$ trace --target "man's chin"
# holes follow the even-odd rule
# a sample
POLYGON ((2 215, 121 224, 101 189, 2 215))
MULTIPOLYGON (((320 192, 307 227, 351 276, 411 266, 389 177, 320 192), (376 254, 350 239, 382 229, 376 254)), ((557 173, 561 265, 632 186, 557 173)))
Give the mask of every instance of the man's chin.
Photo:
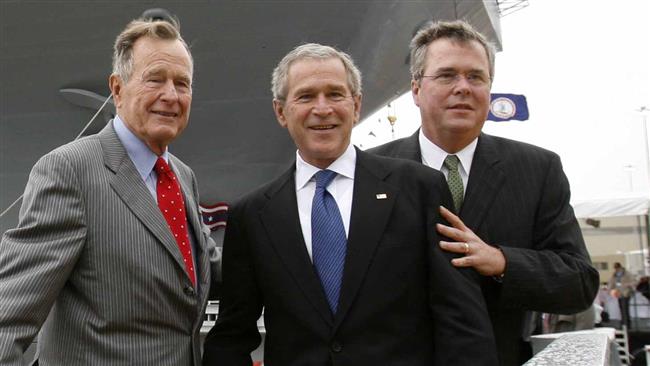
POLYGON ((459 132, 471 130, 475 129, 480 124, 473 120, 463 119, 456 119, 448 121, 448 128, 453 131, 457 131, 459 132))
POLYGON ((152 124, 152 134, 159 136, 162 138, 174 138, 182 132, 183 128, 183 123, 177 119, 170 120, 168 119, 163 119, 159 120, 156 120, 156 124, 152 124))
POLYGON ((148 145, 151 146, 160 146, 165 147, 167 146, 180 135, 180 131, 176 128, 158 128, 154 131, 148 137, 149 142, 148 145))
POLYGON ((158 114, 153 113, 150 118, 150 122, 157 125, 177 126, 183 123, 181 117, 177 116, 166 116, 158 114))

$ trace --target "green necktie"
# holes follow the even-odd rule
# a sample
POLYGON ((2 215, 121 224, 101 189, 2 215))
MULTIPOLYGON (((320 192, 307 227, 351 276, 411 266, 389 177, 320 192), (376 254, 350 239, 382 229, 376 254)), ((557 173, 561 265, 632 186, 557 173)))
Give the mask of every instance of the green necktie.
POLYGON ((443 164, 448 170, 447 181, 450 191, 452 195, 455 211, 455 212, 459 214, 461 206, 463 202, 464 192, 463 182, 458 169, 459 162, 459 158, 455 155, 448 155, 445 159, 443 164))

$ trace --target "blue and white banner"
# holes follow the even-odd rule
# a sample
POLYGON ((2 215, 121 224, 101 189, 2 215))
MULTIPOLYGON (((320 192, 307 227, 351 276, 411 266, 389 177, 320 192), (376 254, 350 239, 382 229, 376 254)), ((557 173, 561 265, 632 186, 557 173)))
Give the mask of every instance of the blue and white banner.
POLYGON ((489 112, 487 120, 496 121, 498 122, 512 120, 517 120, 521 121, 528 120, 529 114, 526 98, 524 95, 512 94, 507 94, 491 93, 491 100, 489 112))

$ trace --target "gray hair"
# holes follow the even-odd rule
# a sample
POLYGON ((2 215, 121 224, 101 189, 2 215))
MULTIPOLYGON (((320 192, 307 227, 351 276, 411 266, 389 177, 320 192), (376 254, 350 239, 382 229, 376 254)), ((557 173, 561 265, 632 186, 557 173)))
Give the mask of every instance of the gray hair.
POLYGON ((289 69, 292 63, 305 59, 317 59, 321 60, 333 58, 337 58, 341 60, 346 70, 348 86, 354 96, 360 95, 362 91, 361 76, 360 72, 349 55, 332 47, 314 43, 309 43, 298 46, 288 53, 279 63, 272 73, 272 85, 271 89, 274 99, 285 101, 287 94, 289 69))
POLYGON ((191 53, 188 46, 180 34, 180 28, 177 22, 170 20, 149 20, 137 19, 130 22, 122 32, 117 37, 114 45, 113 62, 113 73, 119 76, 124 82, 128 82, 132 72, 133 66, 133 47, 137 40, 146 36, 166 40, 180 40, 187 51, 193 66, 193 61, 191 53))
POLYGON ((468 23, 462 20, 448 21, 430 22, 418 31, 410 42, 410 70, 413 80, 420 80, 424 72, 428 45, 439 39, 446 39, 465 44, 476 40, 484 49, 487 55, 489 64, 489 75, 491 83, 494 78, 494 74, 495 54, 496 50, 493 44, 486 39, 485 36, 476 30, 468 23))

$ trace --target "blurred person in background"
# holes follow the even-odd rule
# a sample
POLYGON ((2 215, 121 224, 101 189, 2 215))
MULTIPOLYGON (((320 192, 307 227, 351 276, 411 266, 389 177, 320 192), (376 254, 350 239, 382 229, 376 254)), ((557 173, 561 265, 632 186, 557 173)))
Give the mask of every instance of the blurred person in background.
POLYGON ((618 302, 621 314, 621 325, 623 325, 630 327, 630 318, 629 307, 630 299, 633 293, 635 285, 635 277, 627 271, 618 261, 614 265, 614 272, 610 278, 608 284, 608 288, 611 295, 618 300, 618 302))

